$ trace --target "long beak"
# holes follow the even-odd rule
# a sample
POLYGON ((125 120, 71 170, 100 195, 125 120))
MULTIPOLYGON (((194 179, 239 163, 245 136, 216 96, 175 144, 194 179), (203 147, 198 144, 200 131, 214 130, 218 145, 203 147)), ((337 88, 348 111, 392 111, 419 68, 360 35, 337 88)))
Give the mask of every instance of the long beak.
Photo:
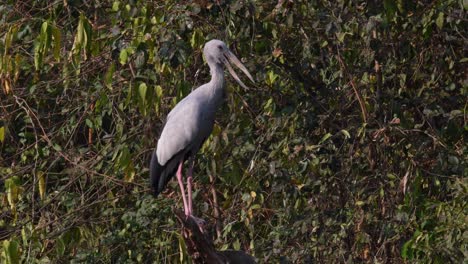
POLYGON ((248 89, 246 85, 242 82, 235 72, 231 66, 229 62, 233 63, 235 65, 244 72, 250 80, 254 83, 255 83, 251 75, 246 68, 237 58, 232 52, 228 51, 225 53, 225 57, 228 59, 223 61, 226 67, 235 80, 239 83, 239 85, 245 89, 248 89))

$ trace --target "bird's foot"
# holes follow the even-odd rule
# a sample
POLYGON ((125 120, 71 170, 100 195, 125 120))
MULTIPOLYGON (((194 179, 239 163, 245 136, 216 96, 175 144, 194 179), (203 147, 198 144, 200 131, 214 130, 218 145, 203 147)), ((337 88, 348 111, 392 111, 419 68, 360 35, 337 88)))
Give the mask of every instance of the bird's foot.
POLYGON ((200 218, 196 217, 192 215, 188 215, 187 217, 191 217, 198 226, 200 231, 200 232, 204 234, 205 232, 206 221, 200 218))

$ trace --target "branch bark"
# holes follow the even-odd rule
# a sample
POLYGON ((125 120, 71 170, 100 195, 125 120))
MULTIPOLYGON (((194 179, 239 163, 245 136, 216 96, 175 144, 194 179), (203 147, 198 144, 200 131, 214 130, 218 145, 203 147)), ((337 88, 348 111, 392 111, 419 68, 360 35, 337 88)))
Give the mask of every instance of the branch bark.
POLYGON ((341 56, 339 49, 337 49, 338 55, 337 53, 337 58, 344 73, 348 78, 351 86, 359 103, 359 107, 360 106, 363 123, 367 123, 368 114, 365 105, 365 103, 359 90, 358 89, 353 77, 349 72, 346 64, 341 56))
POLYGON ((182 226, 182 234, 187 246, 187 251, 192 258, 193 263, 228 264, 251 264, 256 263, 253 257, 242 251, 227 250, 225 251, 217 251, 214 246, 213 242, 206 232, 202 233, 199 228, 198 224, 191 217, 187 218, 183 212, 179 210, 173 210, 174 213, 182 226))
POLYGON ((221 232, 220 213, 217 196, 216 190, 214 186, 215 186, 215 178, 213 174, 210 174, 209 176, 211 187, 212 196, 213 200, 213 214, 215 221, 215 228, 218 240, 219 239, 221 238, 221 232))

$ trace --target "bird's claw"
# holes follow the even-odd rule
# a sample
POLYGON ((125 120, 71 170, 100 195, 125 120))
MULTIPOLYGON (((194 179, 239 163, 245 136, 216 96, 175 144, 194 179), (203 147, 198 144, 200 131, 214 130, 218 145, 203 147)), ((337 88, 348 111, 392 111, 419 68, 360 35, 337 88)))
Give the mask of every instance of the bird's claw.
POLYGON ((191 217, 198 226, 201 233, 205 233, 205 229, 204 229, 207 223, 206 222, 206 221, 200 218, 196 217, 192 215, 190 215, 186 217, 191 217))

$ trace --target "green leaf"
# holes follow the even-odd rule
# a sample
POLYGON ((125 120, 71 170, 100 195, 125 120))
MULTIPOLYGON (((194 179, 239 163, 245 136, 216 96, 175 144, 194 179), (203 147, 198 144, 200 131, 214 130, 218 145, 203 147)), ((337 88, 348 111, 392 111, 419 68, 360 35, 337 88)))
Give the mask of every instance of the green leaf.
POLYGON ((146 99, 147 91, 147 87, 146 83, 141 83, 138 88, 139 100, 139 106, 141 113, 145 116, 146 116, 147 110, 146 108, 147 104, 146 99))
POLYGON ((326 133, 328 134, 325 134, 319 142, 319 144, 322 144, 323 143, 331 137, 333 135, 330 133, 326 133))
POLYGON ((113 62, 107 70, 104 77, 104 83, 108 89, 112 90, 113 76, 116 68, 114 63, 113 62))
POLYGON ((442 29, 444 24, 444 13, 442 12, 441 11, 438 15, 438 16, 436 20, 436 24, 439 29, 442 29))
POLYGON ((13 239, 10 241, 7 240, 3 241, 3 246, 6 259, 6 264, 18 264, 19 262, 19 245, 17 241, 13 239))
POLYGON ((39 70, 42 64, 42 53, 39 51, 38 44, 35 49, 34 56, 34 61, 35 69, 38 70, 39 70))
POLYGON ((178 236, 179 255, 179 261, 180 263, 184 263, 185 256, 187 255, 186 248, 186 246, 185 241, 182 235, 178 236))
POLYGON ((9 204, 11 209, 14 210, 16 207, 16 203, 19 197, 19 192, 20 192, 19 188, 20 184, 18 176, 14 176, 10 178, 5 180, 5 187, 7 195, 7 200, 9 204))
POLYGON ((87 53, 88 52, 91 50, 92 44, 92 29, 91 25, 86 17, 85 17, 83 13, 81 19, 83 20, 84 34, 84 40, 83 45, 87 53))
POLYGON ((278 77, 280 77, 275 73, 273 73, 275 72, 271 70, 267 72, 268 79, 267 84, 269 85, 273 85, 278 77))
POLYGON ((82 53, 85 60, 87 59, 87 52, 90 50, 92 42, 92 38, 91 40, 92 35, 91 26, 89 22, 83 13, 80 13, 80 16, 75 37, 74 43, 72 48, 72 52, 75 56, 74 57, 75 63, 78 63, 81 56, 79 56, 83 50, 84 52, 82 53))
POLYGON ((129 166, 131 159, 130 153, 127 147, 124 147, 122 151, 120 156, 118 166, 119 164, 120 168, 127 168, 125 167, 129 166))
POLYGON ((264 107, 265 110, 270 110, 270 106, 271 106, 273 102, 273 98, 269 98, 265 104, 264 107))
POLYGON ((3 126, 1 127, 0 128, 0 142, 1 142, 3 143, 5 139, 5 127, 3 126))
POLYGON ((40 171, 38 173, 37 171, 38 183, 40 197, 43 201, 45 197, 46 187, 44 172, 40 171))
POLYGON ((344 130, 339 131, 346 137, 344 138, 349 139, 351 137, 349 132, 348 131, 343 129, 344 130))
POLYGON ((81 15, 80 13, 80 18, 78 24, 76 36, 76 40, 77 48, 80 49, 81 49, 85 35, 84 32, 83 17, 82 13, 81 15))
POLYGON ((10 27, 10 28, 6 35, 5 36, 4 44, 5 54, 7 54, 7 52, 11 45, 13 38, 13 32, 12 32, 14 27, 10 27))
POLYGON ((90 128, 94 128, 93 122, 89 119, 87 118, 85 121, 86 125, 90 128))
POLYGON ((339 41, 339 42, 343 43, 346 35, 353 35, 352 33, 346 32, 338 32, 340 33, 336 33, 337 38, 339 41))
POLYGON ((157 114, 158 112, 159 114, 160 104, 161 106, 161 101, 163 93, 163 90, 161 86, 160 85, 156 85, 155 88, 155 97, 156 99, 154 104, 154 108, 157 114))
POLYGON ((190 42, 192 48, 197 48, 203 45, 204 38, 203 33, 199 30, 195 30, 192 35, 190 42))
POLYGON ((160 85, 156 85, 155 87, 156 95, 158 98, 161 98, 163 93, 163 90, 161 86, 160 85))
POLYGON ((356 201, 355 205, 357 206, 361 206, 365 205, 365 202, 363 201, 356 201))
POLYGON ((119 11, 120 3, 120 1, 115 1, 112 6, 112 11, 116 12, 119 11))
POLYGON ((51 38, 49 25, 47 21, 45 21, 42 23, 40 36, 42 48, 42 52, 44 53, 49 49, 51 41, 51 38))
POLYGON ((389 20, 392 20, 395 15, 395 14, 397 10, 397 5, 395 1, 396 0, 385 0, 383 1, 385 12, 386 10, 386 14, 389 20))
POLYGON ((240 243, 239 239, 235 239, 237 240, 233 243, 233 246, 234 250, 240 250, 240 243))
POLYGON ((60 237, 60 238, 56 240, 56 247, 57 255, 59 256, 63 256, 65 252, 66 248, 66 245, 64 241, 63 242, 63 237, 60 237))
POLYGON ((128 54, 126 49, 122 49, 120 52, 119 58, 119 62, 123 65, 127 62, 128 56, 128 54))
POLYGON ((147 86, 146 83, 141 83, 139 86, 138 90, 139 94, 140 97, 143 102, 146 101, 147 86))
POLYGON ((321 44, 321 48, 326 47, 328 45, 328 41, 326 40, 324 40, 321 44))
POLYGON ((59 61, 60 61, 60 57, 61 39, 61 33, 59 29, 57 27, 53 26, 52 29, 52 33, 54 40, 54 50, 53 48, 54 58, 59 61))
POLYGON ((53 146, 54 150, 59 151, 59 152, 63 150, 62 149, 60 145, 58 144, 53 144, 53 146))
POLYGON ((402 258, 405 259, 411 258, 411 247, 413 243, 412 240, 408 240, 403 244, 401 254, 402 258))
POLYGON ((125 168, 124 173, 124 180, 127 182, 133 182, 135 175, 135 170, 132 162, 130 162, 128 166, 125 168))

